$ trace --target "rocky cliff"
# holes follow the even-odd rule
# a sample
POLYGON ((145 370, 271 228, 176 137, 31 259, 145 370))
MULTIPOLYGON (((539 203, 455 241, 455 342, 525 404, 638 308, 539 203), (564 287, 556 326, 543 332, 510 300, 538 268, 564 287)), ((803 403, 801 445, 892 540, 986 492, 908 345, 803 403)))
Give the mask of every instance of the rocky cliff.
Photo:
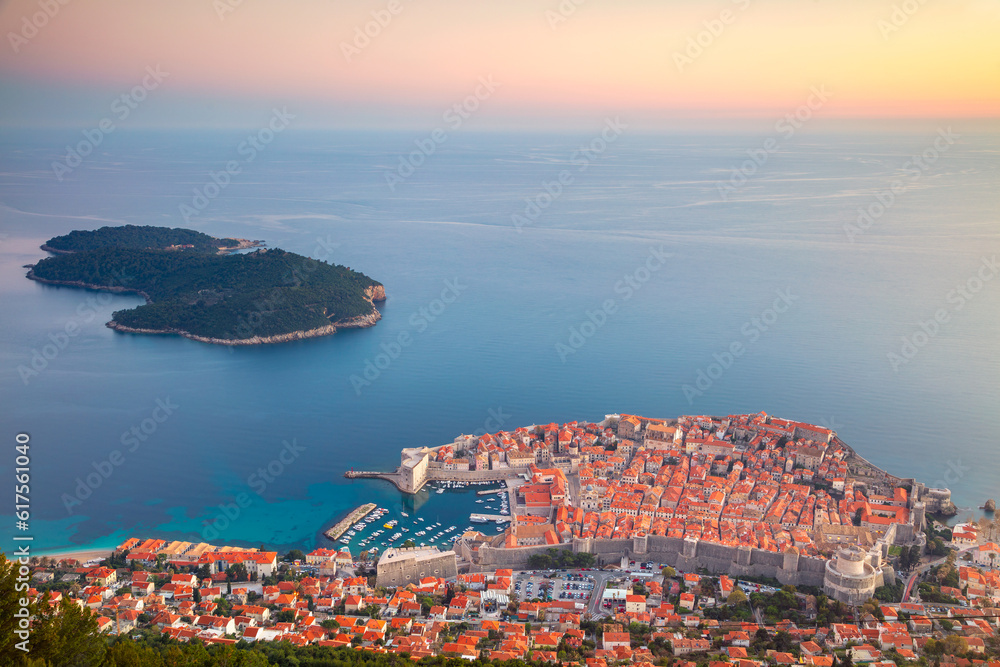
POLYGON ((373 302, 386 300, 385 287, 379 283, 366 288, 365 293, 368 300, 373 302))
MULTIPOLYGON (((180 335, 201 342, 223 345, 254 345, 286 342, 330 335, 337 331, 338 327, 332 324, 310 330, 290 332, 290 333, 266 337, 256 336, 244 339, 226 339, 212 338, 196 335, 185 331, 174 329, 166 329, 162 330, 133 328, 122 325, 113 320, 106 324, 107 327, 120 332, 129 333, 156 334, 169 334, 180 335)), ((372 326, 370 325, 354 325, 358 326, 372 326)), ((375 318, 376 321, 381 318, 375 318)))

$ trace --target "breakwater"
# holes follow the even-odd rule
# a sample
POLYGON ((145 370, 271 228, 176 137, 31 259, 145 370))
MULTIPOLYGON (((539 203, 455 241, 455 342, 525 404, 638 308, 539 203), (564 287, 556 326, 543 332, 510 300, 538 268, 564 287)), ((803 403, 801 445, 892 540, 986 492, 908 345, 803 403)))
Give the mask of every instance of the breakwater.
POLYGON ((324 533, 330 540, 335 540, 341 537, 353 524, 367 515, 377 507, 375 503, 367 503, 352 511, 347 516, 324 533))

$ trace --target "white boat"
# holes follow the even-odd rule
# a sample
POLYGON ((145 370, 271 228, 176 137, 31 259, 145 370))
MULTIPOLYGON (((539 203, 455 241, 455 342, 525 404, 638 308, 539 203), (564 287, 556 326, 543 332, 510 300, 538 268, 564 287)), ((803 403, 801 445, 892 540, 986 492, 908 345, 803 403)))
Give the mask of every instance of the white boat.
POLYGON ((401 516, 405 517, 409 517, 409 514, 405 512, 402 511, 400 512, 401 516))
POLYGON ((438 494, 442 494, 444 493, 444 489, 442 488, 438 488, 436 492, 438 494))

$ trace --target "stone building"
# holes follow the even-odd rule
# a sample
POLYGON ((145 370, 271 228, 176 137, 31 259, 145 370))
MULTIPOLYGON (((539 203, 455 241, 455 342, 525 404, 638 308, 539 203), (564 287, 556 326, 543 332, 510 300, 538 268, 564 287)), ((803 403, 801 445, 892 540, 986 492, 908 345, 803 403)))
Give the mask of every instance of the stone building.
POLYGON ((855 546, 849 546, 839 549, 835 557, 826 562, 823 591, 835 599, 847 604, 856 605, 863 603, 873 596, 875 589, 884 584, 884 577, 881 565, 881 551, 879 547, 867 552, 855 546))
POLYGON ((640 440, 642 433, 642 425, 641 420, 637 417, 629 415, 624 415, 618 423, 617 430, 618 437, 623 439, 640 440))
POLYGON ((425 577, 453 578, 457 576, 456 551, 441 551, 433 547, 414 547, 412 548, 390 548, 383 553, 377 564, 377 585, 386 587, 403 586, 410 583, 417 583, 425 577))
POLYGON ((942 488, 927 488, 921 483, 915 483, 911 497, 913 501, 923 501, 926 513, 938 513, 952 515, 956 513, 957 509, 951 500, 951 493, 950 489, 942 488))
POLYGON ((424 484, 427 480, 427 471, 432 450, 426 447, 403 449, 401 453, 401 464, 399 470, 401 481, 402 490, 409 493, 416 493, 424 484))

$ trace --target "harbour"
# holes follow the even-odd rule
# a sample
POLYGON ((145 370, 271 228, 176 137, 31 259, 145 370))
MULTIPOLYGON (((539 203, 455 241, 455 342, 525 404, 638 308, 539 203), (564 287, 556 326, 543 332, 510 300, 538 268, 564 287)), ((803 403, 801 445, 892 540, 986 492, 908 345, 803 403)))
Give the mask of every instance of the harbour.
POLYGON ((508 515, 498 515, 488 514, 474 513, 470 515, 470 520, 474 523, 483 523, 491 521, 497 523, 505 523, 510 521, 511 517, 508 515))
POLYGON ((483 532, 488 528, 490 535, 505 530, 511 519, 506 486, 503 482, 485 481, 460 482, 452 480, 432 481, 416 494, 403 495, 398 504, 381 501, 381 505, 363 520, 356 520, 347 524, 347 529, 334 539, 328 532, 323 535, 358 554, 366 552, 370 555, 379 553, 387 548, 414 545, 449 550, 461 535, 472 530, 483 532))
POLYGON ((346 517, 323 533, 331 540, 337 540, 349 530, 353 524, 365 517, 378 507, 375 503, 367 503, 354 510, 346 517))

